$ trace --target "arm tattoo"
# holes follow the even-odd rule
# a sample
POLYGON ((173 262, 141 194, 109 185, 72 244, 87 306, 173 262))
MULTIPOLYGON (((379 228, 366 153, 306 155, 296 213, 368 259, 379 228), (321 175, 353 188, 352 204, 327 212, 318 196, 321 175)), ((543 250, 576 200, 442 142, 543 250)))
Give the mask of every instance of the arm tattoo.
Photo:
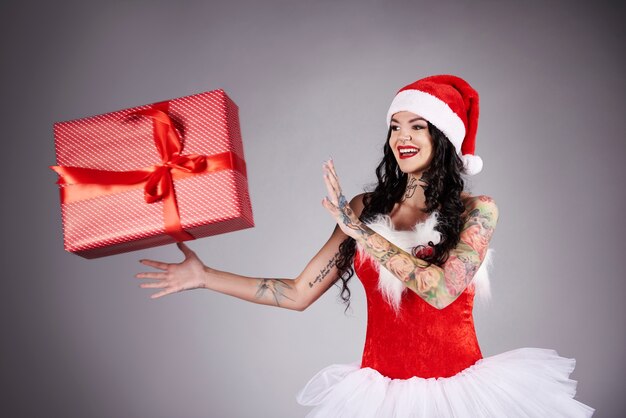
POLYGON ((280 306, 280 299, 285 298, 294 301, 294 299, 288 297, 284 293, 286 289, 292 290, 292 286, 288 284, 285 280, 275 279, 260 279, 260 281, 255 297, 260 299, 268 291, 271 293, 277 306, 280 306))
MULTIPOLYGON (((357 231, 363 228, 359 225, 351 220, 356 217, 350 206, 346 204, 341 210, 340 208, 340 212, 342 219, 342 223, 349 228, 357 231)), ((345 200, 345 196, 344 198, 343 195, 340 195, 340 202, 341 199, 345 200)))
POLYGON ((366 226, 362 227, 363 233, 359 241, 371 255, 408 287, 430 304, 441 309, 451 303, 462 293, 472 280, 486 254, 487 249, 497 221, 497 208, 491 199, 481 195, 479 202, 470 211, 462 232, 459 244, 451 252, 448 259, 442 267, 431 265, 420 259, 409 254, 370 229, 366 226))
POLYGON ((338 198, 338 205, 339 213, 341 217, 341 221, 344 225, 353 230, 357 231, 362 229, 362 225, 359 225, 358 219, 349 205, 343 193, 339 193, 338 198), (357 223, 352 220, 353 218, 357 219, 357 223))
POLYGON ((348 206, 348 202, 342 192, 339 196, 338 200, 339 208, 342 209, 347 206, 348 206))
POLYGON ((440 284, 443 283, 443 273, 439 267, 430 265, 425 261, 411 255, 372 230, 365 225, 363 235, 358 241, 363 245, 367 252, 379 261, 381 265, 403 282, 408 287, 429 303, 435 304, 440 284))
POLYGON ((340 252, 337 252, 320 271, 320 272, 313 282, 308 283, 310 288, 314 286, 317 282, 322 282, 330 272, 331 270, 335 265, 340 252))

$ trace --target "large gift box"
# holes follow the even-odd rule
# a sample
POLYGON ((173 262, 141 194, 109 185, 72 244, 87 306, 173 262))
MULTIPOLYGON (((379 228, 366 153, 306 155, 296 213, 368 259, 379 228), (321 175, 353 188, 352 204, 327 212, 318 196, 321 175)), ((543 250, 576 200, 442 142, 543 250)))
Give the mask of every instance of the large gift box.
POLYGON ((65 250, 89 259, 132 251, 254 227, 238 115, 238 108, 222 89, 81 119, 55 123, 54 130, 57 165, 49 167, 58 173, 65 250))

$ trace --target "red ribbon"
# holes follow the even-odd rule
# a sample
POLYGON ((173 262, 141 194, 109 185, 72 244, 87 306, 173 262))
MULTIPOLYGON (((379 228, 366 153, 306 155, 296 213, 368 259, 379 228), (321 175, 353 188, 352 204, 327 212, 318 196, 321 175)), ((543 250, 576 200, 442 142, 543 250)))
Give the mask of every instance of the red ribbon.
POLYGON ((155 108, 137 111, 130 115, 142 115, 152 118, 154 122, 154 140, 162 160, 160 164, 129 171, 113 171, 67 166, 49 166, 60 176, 56 184, 72 187, 60 187, 61 201, 64 204, 110 194, 118 193, 139 187, 144 184, 144 198, 147 203, 153 203, 163 199, 165 232, 179 242, 195 239, 192 235, 183 230, 174 190, 174 181, 195 175, 215 172, 230 169, 246 175, 245 161, 230 151, 210 156, 194 154, 181 155, 182 145, 179 134, 168 114, 155 108))

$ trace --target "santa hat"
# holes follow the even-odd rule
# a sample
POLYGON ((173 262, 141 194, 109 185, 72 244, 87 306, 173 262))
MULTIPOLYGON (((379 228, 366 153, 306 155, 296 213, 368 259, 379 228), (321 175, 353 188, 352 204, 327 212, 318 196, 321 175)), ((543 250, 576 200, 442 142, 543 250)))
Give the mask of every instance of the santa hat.
POLYGON ((402 111, 408 111, 416 114, 426 119, 444 133, 456 149, 462 160, 467 174, 471 175, 479 173, 482 169, 483 163, 481 158, 474 154, 479 111, 479 95, 464 79, 450 75, 436 75, 421 79, 402 88, 394 98, 387 114, 387 125, 389 126, 393 114, 402 111))

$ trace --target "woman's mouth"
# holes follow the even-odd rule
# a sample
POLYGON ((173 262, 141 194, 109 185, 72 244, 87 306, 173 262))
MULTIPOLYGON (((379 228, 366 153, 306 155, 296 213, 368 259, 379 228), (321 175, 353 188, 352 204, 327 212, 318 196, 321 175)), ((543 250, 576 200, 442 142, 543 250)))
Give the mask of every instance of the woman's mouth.
POLYGON ((419 148, 412 146, 402 146, 402 145, 397 147, 400 159, 405 159, 410 158, 418 154, 420 150, 419 148))

